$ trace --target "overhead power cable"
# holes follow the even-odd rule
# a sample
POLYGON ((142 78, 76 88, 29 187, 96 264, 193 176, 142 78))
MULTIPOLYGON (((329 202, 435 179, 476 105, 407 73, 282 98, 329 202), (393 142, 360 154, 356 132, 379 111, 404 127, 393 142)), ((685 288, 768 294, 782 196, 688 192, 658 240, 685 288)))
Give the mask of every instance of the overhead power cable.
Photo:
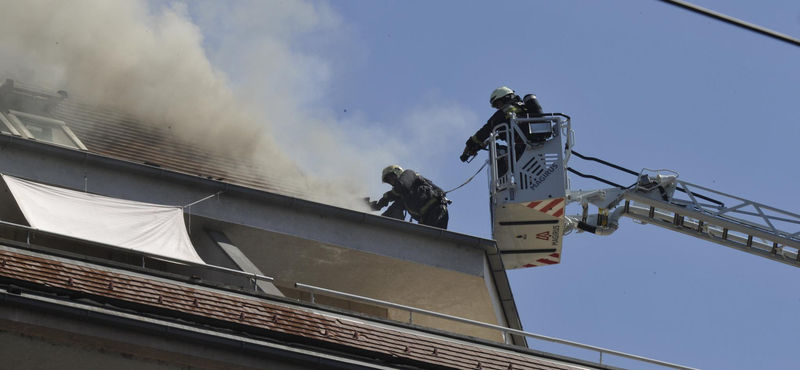
POLYGON ((679 0, 659 0, 667 3, 716 19, 733 25, 742 28, 750 30, 772 38, 792 44, 796 46, 800 46, 800 40, 781 33, 743 21, 720 13, 716 12, 679 0))
MULTIPOLYGON (((626 173, 634 175, 638 178, 640 174, 631 170, 598 158, 586 156, 579 153, 573 150, 572 154, 579 158, 589 161, 594 161, 626 173)), ((636 183, 626 187, 615 183, 597 176, 584 174, 570 167, 567 170, 581 177, 592 179, 622 189, 628 189, 635 185, 636 183)), ((694 197, 708 201, 718 205, 719 206, 724 207, 724 203, 715 199, 692 192, 688 192, 694 197)), ((687 194, 687 191, 680 187, 676 187, 676 190, 687 194)))
POLYGON ((638 177, 639 173, 614 164, 594 157, 585 156, 573 150, 572 154, 582 159, 590 161, 594 161, 627 173, 638 177))
POLYGON ((592 179, 621 189, 627 189, 636 184, 631 185, 626 187, 610 181, 593 175, 584 174, 570 167, 567 167, 568 171, 573 173, 580 177, 592 179))

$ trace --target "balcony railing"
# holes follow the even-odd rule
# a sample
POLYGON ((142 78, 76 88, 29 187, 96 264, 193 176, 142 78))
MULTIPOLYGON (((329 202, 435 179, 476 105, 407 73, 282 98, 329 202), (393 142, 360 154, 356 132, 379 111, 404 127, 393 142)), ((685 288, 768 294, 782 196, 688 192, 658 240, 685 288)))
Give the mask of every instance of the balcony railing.
POLYGON ((170 262, 175 264, 188 266, 226 274, 234 276, 249 278, 252 284, 252 288, 256 291, 258 290, 257 282, 264 281, 272 282, 274 278, 252 273, 231 269, 223 267, 193 262, 135 250, 78 238, 56 233, 48 232, 36 229, 29 226, 12 223, 4 221, 0 221, 0 226, 8 229, 25 232, 26 234, 26 243, 31 245, 31 235, 40 235, 52 237, 68 242, 75 242, 87 245, 125 253, 141 257, 142 262, 141 267, 145 267, 146 260, 150 259, 170 262))
POLYGON ((321 293, 325 295, 345 299, 378 305, 401 310, 409 311, 409 324, 413 324, 413 314, 415 313, 463 323, 480 327, 497 330, 501 332, 506 342, 509 342, 509 334, 517 335, 594 351, 600 354, 600 362, 602 365, 602 359, 604 354, 608 354, 670 368, 684 370, 698 370, 698 369, 616 351, 594 346, 514 329, 467 319, 407 306, 337 291, 304 284, 296 283, 296 288, 310 293, 312 304, 314 301, 314 293, 321 293))

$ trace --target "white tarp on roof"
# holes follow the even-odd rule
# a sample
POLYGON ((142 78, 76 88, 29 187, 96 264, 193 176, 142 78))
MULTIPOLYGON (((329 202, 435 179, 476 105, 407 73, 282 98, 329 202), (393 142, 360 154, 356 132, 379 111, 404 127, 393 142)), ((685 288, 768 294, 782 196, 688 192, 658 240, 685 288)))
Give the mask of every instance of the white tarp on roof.
POLYGON ((184 222, 182 209, 178 207, 137 202, 90 194, 42 184, 5 175, 2 176, 31 227, 40 230, 157 255, 198 263, 204 263, 195 250, 189 238, 184 222))

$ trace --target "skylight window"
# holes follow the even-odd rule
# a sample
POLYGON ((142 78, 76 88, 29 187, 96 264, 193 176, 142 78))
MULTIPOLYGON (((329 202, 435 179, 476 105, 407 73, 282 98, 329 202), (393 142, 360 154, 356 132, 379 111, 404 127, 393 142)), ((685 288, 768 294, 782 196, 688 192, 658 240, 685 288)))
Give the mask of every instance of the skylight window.
POLYGON ((11 110, 7 110, 0 119, 9 130, 14 134, 30 139, 48 142, 59 145, 77 149, 88 150, 66 125, 65 122, 41 116, 11 110))
POLYGON ((0 133, 17 136, 21 136, 14 126, 6 117, 6 116, 0 113, 0 133))

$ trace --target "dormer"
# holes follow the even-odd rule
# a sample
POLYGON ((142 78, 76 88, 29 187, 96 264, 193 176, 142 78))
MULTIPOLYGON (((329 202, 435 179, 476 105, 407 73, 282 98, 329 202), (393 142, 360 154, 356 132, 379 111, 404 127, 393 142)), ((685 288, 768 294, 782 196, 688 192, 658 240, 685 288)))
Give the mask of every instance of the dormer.
POLYGON ((11 79, 7 79, 0 87, 0 105, 4 110, 9 109, 45 117, 49 116, 52 109, 59 105, 63 100, 68 98, 68 93, 62 90, 56 91, 50 91, 22 85, 17 83, 11 79))
POLYGON ((87 149, 65 122, 51 117, 51 111, 69 96, 64 90, 54 91, 49 91, 19 84, 11 79, 7 79, 4 84, 0 86, 0 133, 82 150, 87 149))

